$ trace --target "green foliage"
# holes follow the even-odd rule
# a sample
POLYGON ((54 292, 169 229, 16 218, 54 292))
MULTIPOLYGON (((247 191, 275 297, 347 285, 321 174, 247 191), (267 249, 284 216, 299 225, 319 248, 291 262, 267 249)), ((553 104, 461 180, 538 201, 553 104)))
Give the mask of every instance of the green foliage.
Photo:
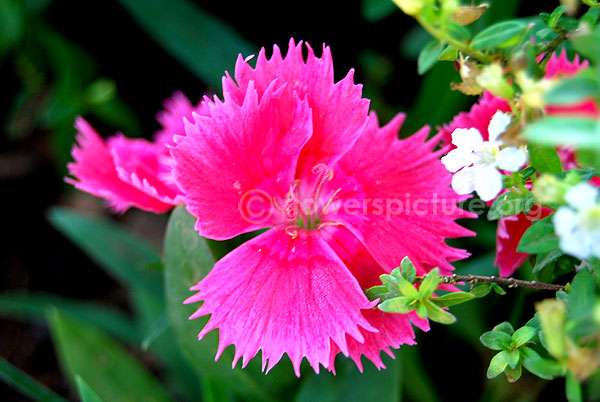
POLYGON ((247 56, 254 53, 256 49, 234 30, 223 22, 199 8, 189 0, 119 0, 119 2, 146 31, 168 52, 177 59, 199 78, 211 86, 218 87, 225 70, 230 70, 239 52, 247 56))
POLYGON ((76 376, 76 383, 78 391, 80 397, 82 402, 103 402, 96 392, 91 388, 89 386, 80 376, 76 376))
POLYGON ((529 156, 533 167, 542 173, 562 173, 563 171, 561 161, 555 148, 551 146, 546 146, 536 143, 529 143, 528 146, 529 156))
POLYGON ((471 42, 471 48, 478 50, 497 48, 503 48, 513 46, 521 41, 526 30, 526 24, 520 21, 515 20, 511 20, 498 23, 486 28, 475 36, 471 42))
POLYGON ((435 40, 428 43, 422 50, 419 54, 418 59, 418 71, 419 75, 423 75, 432 68, 434 64, 438 61, 444 49, 444 47, 439 41, 435 40))
POLYGON ((139 401, 151 399, 157 401, 170 401, 171 397, 157 380, 119 344, 107 335, 94 328, 80 322, 56 310, 48 314, 48 321, 55 346, 63 369, 74 384, 76 376, 80 376, 98 395, 103 400, 109 401, 126 400, 139 401))
POLYGON ((532 193, 525 189, 523 189, 516 191, 509 191, 498 196, 490 208, 487 216, 489 220, 495 220, 506 217, 516 215, 522 212, 526 214, 530 211, 534 203, 534 197, 532 193))
POLYGON ((0 379, 12 386, 28 397, 35 401, 44 402, 66 402, 66 400, 53 392, 10 363, 2 357, 0 357, 0 379))
POLYGON ((531 227, 524 233, 517 248, 518 252, 533 254, 544 253, 550 252, 558 248, 558 238, 554 232, 554 228, 551 220, 551 216, 550 216, 533 223, 531 227))

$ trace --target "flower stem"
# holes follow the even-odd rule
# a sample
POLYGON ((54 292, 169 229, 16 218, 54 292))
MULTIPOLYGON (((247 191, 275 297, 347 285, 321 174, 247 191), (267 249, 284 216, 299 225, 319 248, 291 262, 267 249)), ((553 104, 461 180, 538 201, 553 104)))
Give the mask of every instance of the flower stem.
POLYGON ((432 24, 428 22, 422 16, 417 16, 415 17, 421 26, 428 32, 437 39, 455 48, 461 52, 478 60, 483 63, 488 64, 492 61, 491 57, 479 51, 475 50, 469 48, 468 44, 456 39, 449 35, 445 30, 437 28, 432 24))
MULTIPOLYGON (((511 278, 502 278, 493 276, 467 275, 460 275, 455 274, 451 275, 446 275, 440 276, 441 283, 454 284, 464 282, 476 284, 477 283, 494 283, 507 286, 510 288, 519 287, 524 287, 537 289, 558 291, 566 289, 564 285, 551 284, 534 281, 528 281, 511 278)), ((420 283, 425 277, 423 276, 415 276, 415 282, 420 283)))

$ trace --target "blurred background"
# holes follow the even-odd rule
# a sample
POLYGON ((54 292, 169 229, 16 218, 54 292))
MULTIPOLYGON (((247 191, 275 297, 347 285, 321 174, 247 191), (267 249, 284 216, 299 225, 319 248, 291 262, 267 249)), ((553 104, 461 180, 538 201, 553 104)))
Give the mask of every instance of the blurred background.
MULTIPOLYGON (((416 56, 430 38, 411 18, 404 15, 388 0, 330 2, 308 0, 290 5, 280 1, 234 2, 176 0, 0 0, 0 179, 3 238, 0 255, 0 355, 67 399, 78 400, 60 366, 44 316, 45 307, 72 301, 112 308, 131 318, 133 314, 129 290, 56 229, 48 219, 49 207, 66 206, 121 223, 160 249, 167 217, 132 210, 120 216, 111 215, 102 201, 72 188, 63 182, 75 132, 72 124, 77 115, 85 116, 104 137, 120 130, 128 136, 150 138, 159 127, 154 117, 164 99, 179 89, 195 103, 205 94, 220 94, 220 78, 225 70, 232 71, 237 54, 256 54, 263 45, 269 54, 273 43, 285 49, 290 38, 308 41, 319 55, 323 42, 332 48, 336 79, 341 79, 354 67, 356 81, 364 84, 364 93, 384 123, 399 111, 409 113, 401 135, 408 135, 426 123, 434 128, 450 120, 460 110, 467 110, 475 99, 450 90, 448 83, 459 78, 451 63, 440 63, 423 78, 417 74, 416 56)), ((563 395, 562 384, 546 382, 525 372, 520 382, 508 386, 503 376, 487 381, 485 371, 493 352, 480 345, 478 336, 504 320, 519 328, 533 313, 533 302, 544 295, 518 289, 505 296, 491 295, 482 303, 468 303, 455 308, 459 323, 445 328, 434 323, 431 333, 417 332, 418 347, 402 347, 395 361, 386 359, 389 369, 379 374, 369 366, 361 377, 351 363, 342 361, 338 377, 309 375, 288 381, 289 399, 309 400, 312 391, 322 399, 368 400, 383 387, 393 388, 394 399, 415 400, 554 400, 553 395, 563 395), (359 381, 367 394, 345 395, 345 391, 359 381)), ((494 275, 495 225, 482 219, 467 224, 479 231, 479 237, 458 243, 474 253, 470 260, 457 266, 460 272, 494 275)), ((500 20, 552 10, 559 2, 495 0, 474 30, 500 20)), ((128 345, 130 352, 161 379, 168 377, 159 358, 128 345)), ((1 401, 27 400, 21 394, 0 382, 1 401)), ((177 400, 190 400, 190 394, 173 387, 177 400)), ((291 374, 291 364, 283 367, 291 374)))

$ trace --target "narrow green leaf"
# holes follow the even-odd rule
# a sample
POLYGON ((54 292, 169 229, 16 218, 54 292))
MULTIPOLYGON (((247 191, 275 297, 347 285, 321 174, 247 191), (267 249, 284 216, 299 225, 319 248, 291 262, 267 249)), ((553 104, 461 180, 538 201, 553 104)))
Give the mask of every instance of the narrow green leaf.
POLYGON ((427 308, 424 302, 417 302, 416 305, 416 311, 417 315, 421 318, 427 318, 427 308))
POLYGON ((125 285, 150 291, 157 297, 163 299, 163 290, 160 272, 146 270, 145 266, 160 263, 158 252, 150 244, 115 224, 100 218, 88 216, 78 212, 64 208, 54 208, 49 211, 48 218, 53 226, 78 246, 93 260, 106 269, 108 273, 125 285))
POLYGON ((574 45, 576 51, 580 54, 586 58, 591 60, 597 63, 600 59, 600 27, 596 27, 590 34, 584 35, 580 33, 577 35, 572 35, 570 38, 571 43, 574 45))
POLYGON ((418 299, 419 297, 419 292, 415 287, 415 286, 401 276, 399 278, 398 276, 397 286, 401 293, 411 299, 418 299))
POLYGON ((495 293, 501 295, 506 295, 506 292, 500 285, 493 283, 492 282, 491 287, 495 293))
POLYGON ((505 350, 509 349, 512 341, 511 336, 504 332, 496 330, 492 331, 488 331, 481 335, 480 340, 483 345, 490 349, 495 350, 505 350))
POLYGON ((522 357, 522 364, 527 370, 539 377, 548 380, 550 380, 557 376, 560 376, 563 370, 561 366, 558 362, 551 360, 542 358, 539 354, 529 347, 524 347, 520 349, 522 357))
POLYGON ((487 376, 489 379, 494 378, 503 372, 508 365, 508 352, 504 351, 501 351, 493 357, 488 368, 487 372, 487 376))
POLYGON ((600 84, 592 71, 587 69, 573 77, 564 78, 560 81, 545 94, 544 98, 547 104, 554 105, 571 105, 576 104, 586 99, 595 97, 600 91, 600 84))
POLYGON ((526 31, 526 24, 521 21, 513 20, 498 23, 491 26, 478 33, 473 39, 471 43, 471 48, 478 50, 485 50, 493 48, 500 48, 514 45, 521 39, 521 35, 526 31))
POLYGON ((563 173, 562 164, 554 146, 543 145, 533 142, 528 144, 528 149, 531 162, 533 167, 542 173, 563 173))
POLYGON ((0 357, 0 379, 13 387, 23 394, 35 401, 44 402, 66 402, 66 399, 64 399, 38 382, 27 374, 10 363, 2 357, 0 357))
POLYGON ((422 282, 419 288, 419 293, 423 300, 428 299, 438 287, 440 283, 439 274, 439 268, 434 268, 427 274, 425 278, 422 282))
POLYGON ((532 272, 534 273, 538 272, 548 265, 552 263, 565 254, 559 249, 556 249, 545 253, 541 253, 536 256, 536 261, 532 272))
POLYGON ((575 276, 571 284, 569 292, 568 311, 568 317, 571 319, 575 319, 588 316, 592 313, 596 299, 595 290, 595 284, 591 273, 586 269, 581 269, 575 276))
POLYGON ((517 369, 519 362, 520 358, 520 354, 518 349, 514 350, 508 351, 508 364, 511 369, 517 369))
POLYGON ((526 190, 524 194, 520 194, 510 191, 499 195, 492 205, 487 216, 488 220, 496 220, 498 219, 516 215, 522 212, 526 214, 530 211, 534 203, 534 195, 530 192, 526 190))
POLYGON ((550 216, 533 223, 531 227, 524 233, 517 247, 518 252, 533 254, 542 253, 546 253, 556 249, 559 247, 558 239, 554 231, 553 225, 551 220, 551 216, 550 216))
POLYGON ((220 20, 204 11, 188 0, 119 0, 120 4, 125 8, 145 31, 149 34, 169 53, 183 64, 192 72, 206 83, 216 88, 221 86, 221 79, 226 69, 230 69, 234 64, 238 54, 250 55, 257 49, 245 40, 240 34, 220 20))
POLYGON ((413 283, 416 275, 416 269, 414 265, 407 256, 402 259, 401 264, 401 269, 402 275, 405 279, 411 283, 413 283))
POLYGON ((125 348, 103 333, 54 309, 48 316, 48 321, 55 346, 62 367, 71 380, 75 382, 75 376, 79 375, 103 400, 110 401, 141 400, 168 401, 172 399, 159 382, 153 378, 149 371, 130 355, 125 348))
POLYGON ((427 317, 433 321, 443 324, 452 324, 456 322, 456 317, 447 311, 439 307, 428 300, 422 303, 426 306, 427 313, 427 317))
POLYGON ((75 379, 78 391, 80 397, 82 402, 103 402, 96 392, 91 388, 89 386, 78 374, 75 379))
POLYGON ((425 74, 438 60, 443 50, 443 45, 439 41, 435 40, 428 43, 422 50, 419 54, 417 62, 418 64, 418 74, 421 75, 425 74))
POLYGON ((384 299, 385 297, 386 296, 390 294, 388 288, 385 286, 375 286, 365 290, 365 293, 367 297, 370 301, 373 301, 377 299, 384 299))
MULTIPOLYGON (((251 400, 270 401, 275 400, 257 381, 250 373, 254 372, 259 375, 259 368, 252 362, 244 370, 231 368, 232 355, 230 350, 225 350, 219 360, 215 363, 214 359, 217 349, 218 335, 215 330, 209 333, 199 342, 196 336, 207 321, 207 316, 190 321, 189 317, 197 310, 198 305, 187 305, 182 302, 192 294, 189 289, 200 281, 212 268, 215 261, 205 241, 194 229, 195 218, 188 213, 184 206, 178 206, 172 212, 168 224, 165 239, 164 271, 168 313, 171 325, 176 335, 176 340, 189 363, 203 378, 207 378, 219 385, 236 384, 236 387, 229 387, 231 392, 251 400)), ((261 379, 268 381, 271 374, 277 374, 278 365, 267 376, 261 375, 261 379)), ((286 386, 285 380, 277 386, 286 386)))
POLYGON ((97 326, 128 343, 137 343, 141 338, 136 326, 127 315, 111 308, 105 307, 96 303, 79 300, 66 299, 54 294, 10 292, 0 293, 0 316, 35 322, 44 322, 49 308, 56 307, 63 311, 67 312, 78 319, 91 325, 97 326))
POLYGON ((529 326, 525 326, 518 329, 513 333, 512 338, 514 345, 517 348, 529 342, 537 335, 537 330, 534 328, 529 326))
POLYGON ((440 307, 446 307, 464 303, 473 299, 476 297, 473 293, 467 292, 453 292, 441 296, 436 298, 431 298, 430 301, 440 307))
POLYGON ((481 298, 486 296, 490 293, 492 289, 491 284, 485 283, 484 284, 480 284, 474 287, 470 292, 473 296, 477 298, 481 298))
POLYGON ((142 341, 141 348, 146 351, 150 346, 152 344, 162 335, 166 332, 169 326, 169 321, 167 315, 163 314, 153 323, 148 332, 142 341))
POLYGON ((453 61, 457 59, 458 57, 458 50, 455 48, 451 46, 446 46, 446 47, 442 52, 439 57, 440 62, 441 61, 453 61))
POLYGON ((401 297, 396 297, 385 301, 378 306, 379 309, 384 312, 391 313, 405 314, 410 312, 414 310, 415 306, 410 304, 411 299, 403 296, 401 297))
POLYGON ((524 130, 524 135, 528 140, 544 144, 557 145, 564 145, 568 144, 579 147, 588 148, 600 148, 600 124, 597 120, 565 116, 561 117, 547 116, 526 126, 524 130))

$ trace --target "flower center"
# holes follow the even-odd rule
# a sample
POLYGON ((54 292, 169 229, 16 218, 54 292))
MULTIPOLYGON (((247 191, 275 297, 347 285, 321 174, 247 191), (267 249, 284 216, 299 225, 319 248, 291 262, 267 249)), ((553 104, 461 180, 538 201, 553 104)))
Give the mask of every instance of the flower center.
POLYGON ((325 164, 319 163, 311 168, 312 177, 311 184, 307 188, 302 186, 300 180, 297 180, 291 187, 282 206, 279 207, 289 224, 286 229, 287 233, 294 237, 297 235, 297 229, 318 229, 327 223, 322 222, 322 218, 341 188, 326 197, 323 197, 323 190, 327 182, 333 179, 333 170, 328 168, 325 164))

